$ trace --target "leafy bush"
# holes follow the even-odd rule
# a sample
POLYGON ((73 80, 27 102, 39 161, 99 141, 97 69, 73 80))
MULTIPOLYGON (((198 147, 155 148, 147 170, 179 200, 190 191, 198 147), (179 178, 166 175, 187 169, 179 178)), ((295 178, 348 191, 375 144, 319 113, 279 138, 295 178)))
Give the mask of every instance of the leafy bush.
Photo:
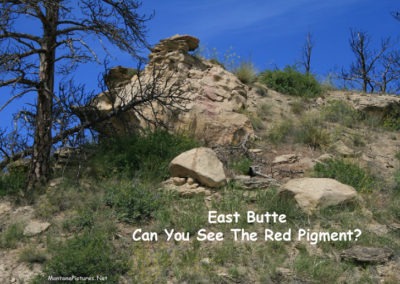
POLYGON ((252 165, 252 160, 246 157, 240 157, 232 162, 231 164, 231 168, 237 173, 246 175, 247 174, 248 174, 250 166, 252 165))
POLYGON ((134 177, 156 182, 168 177, 168 164, 173 158, 182 152, 198 146, 198 143, 186 136, 182 135, 175 135, 171 134, 166 131, 156 131, 154 132, 149 132, 144 135, 135 135, 127 137, 108 139, 102 142, 98 148, 95 148, 96 154, 91 163, 95 173, 104 177, 112 177, 125 175, 127 177, 134 177))
POLYGON ((329 144, 330 138, 329 134, 325 128, 323 124, 323 120, 318 113, 309 113, 302 118, 298 127, 297 127, 295 132, 296 140, 301 143, 306 144, 314 148, 319 148, 325 146, 329 144))
MULTIPOLYGON (((127 272, 129 268, 129 263, 126 255, 117 252, 107 234, 100 231, 85 231, 82 235, 78 235, 68 240, 64 243, 51 244, 50 249, 52 252, 52 258, 46 262, 44 270, 44 275, 38 276, 33 283, 46 283, 48 275, 63 277, 69 277, 73 276, 82 277, 94 277, 95 281, 97 276, 102 276, 107 277, 107 283, 118 283, 119 276, 127 272)), ((84 280, 81 281, 77 280, 73 283, 88 283, 84 280)))
POLYGON ((323 163, 317 163, 314 167, 314 172, 316 177, 332 178, 337 180, 345 184, 349 185, 353 187, 358 191, 366 191, 368 192, 373 190, 376 183, 376 179, 366 171, 355 164, 346 161, 342 159, 332 159, 328 160, 323 163))
POLYGON ((138 185, 120 184, 116 186, 112 186, 106 193, 105 198, 106 205, 111 206, 117 213, 117 218, 122 221, 130 223, 139 222, 151 219, 156 214, 158 209, 160 209, 163 201, 164 194, 161 192, 143 185, 138 185))
POLYGON ((357 111, 352 107, 348 104, 342 101, 332 101, 322 109, 323 116, 327 121, 339 123, 347 127, 354 127, 356 123, 357 123, 363 120, 363 117, 361 113, 357 111))
POLYGON ((278 144, 284 141, 289 135, 293 130, 294 128, 293 122, 290 120, 285 120, 280 123, 275 125, 274 125, 268 134, 268 137, 271 142, 275 144, 278 144))
POLYGON ((16 248, 18 243, 24 239, 23 230, 23 225, 19 223, 15 223, 17 224, 13 224, 9 225, 7 229, 0 233, 0 248, 16 248))
POLYGON ((29 247, 24 249, 21 253, 19 257, 19 261, 23 262, 32 263, 43 263, 47 260, 47 256, 44 252, 37 249, 32 246, 29 247))
POLYGON ((242 61, 239 66, 235 69, 233 73, 237 76, 240 81, 245 84, 251 84, 255 82, 257 78, 257 73, 254 66, 252 62, 248 61, 242 61))
POLYGON ((27 179, 27 175, 25 171, 19 170, 12 170, 11 172, 5 173, 0 174, 0 197, 2 196, 9 195, 13 195, 24 190, 26 183, 27 179))
POLYGON ((283 70, 267 70, 263 72, 259 75, 259 81, 264 84, 268 87, 282 93, 295 96, 308 97, 315 97, 321 95, 322 89, 320 85, 313 75, 309 74, 303 74, 292 67, 288 66, 283 70))
POLYGON ((383 127, 389 130, 396 131, 400 130, 400 108, 396 106, 394 106, 392 107, 386 111, 386 113, 382 120, 382 123, 383 127))

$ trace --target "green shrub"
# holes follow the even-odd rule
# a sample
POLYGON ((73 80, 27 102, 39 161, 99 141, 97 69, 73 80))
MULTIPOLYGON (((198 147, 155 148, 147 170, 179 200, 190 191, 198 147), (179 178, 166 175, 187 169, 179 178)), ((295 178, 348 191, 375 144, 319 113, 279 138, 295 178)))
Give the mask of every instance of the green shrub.
POLYGON ((396 131, 400 130, 400 107, 394 106, 391 107, 391 108, 387 110, 382 120, 382 123, 383 127, 387 129, 392 131, 396 131))
POLYGON ((32 263, 44 263, 47 259, 47 255, 42 251, 40 251, 32 246, 27 248, 22 251, 19 257, 19 261, 23 262, 32 263))
POLYGON ((318 96, 323 92, 320 85, 313 75, 309 74, 303 74, 292 67, 288 66, 283 70, 267 70, 261 73, 258 78, 259 81, 264 84, 268 87, 282 93, 295 96, 308 97, 314 97, 318 96))
POLYGON ((290 103, 290 107, 292 112, 297 115, 301 115, 306 109, 307 111, 308 105, 307 107, 308 101, 308 99, 306 98, 301 98, 297 100, 290 103))
POLYGON ((309 113, 302 118, 299 125, 296 129, 295 134, 297 142, 309 145, 311 147, 316 148, 320 148, 329 144, 330 140, 329 134, 325 128, 322 119, 318 113, 309 113))
POLYGON ((235 160, 231 163, 231 167, 236 173, 245 175, 248 174, 250 166, 252 165, 252 160, 246 157, 242 157, 235 160))
POLYGON ((25 171, 21 170, 13 170, 7 173, 1 173, 0 176, 0 198, 1 196, 10 195, 14 195, 24 190, 27 180, 27 175, 25 171))
POLYGON ((164 206, 155 212, 155 229, 160 232, 166 228, 172 228, 176 231, 188 232, 192 235, 196 233, 199 229, 204 228, 207 224, 207 208, 204 202, 204 196, 199 195, 188 198, 180 198, 176 195, 171 194, 164 201, 164 206))
POLYGON ((327 121, 332 122, 339 123, 347 127, 354 127, 355 125, 363 120, 363 115, 351 106, 345 102, 336 100, 331 102, 322 109, 323 116, 327 121))
POLYGON ((157 131, 153 132, 149 132, 144 135, 135 135, 127 137, 120 137, 108 139, 95 148, 96 154, 91 163, 92 167, 97 175, 108 177, 122 176, 139 178, 143 180, 151 181, 155 182, 160 181, 168 177, 168 164, 177 155, 185 151, 198 146, 198 143, 186 136, 182 135, 175 135, 171 134, 166 131, 157 131))
POLYGON ((122 184, 111 186, 107 191, 105 197, 105 204, 113 208, 116 212, 119 220, 129 223, 142 222, 151 219, 161 207, 165 194, 148 186, 142 185, 133 185, 120 183, 122 184))
POLYGON ((0 233, 0 248, 16 248, 18 243, 24 239, 23 231, 23 227, 21 223, 16 223, 8 226, 7 229, 0 233))
MULTIPOLYGON (((51 244, 50 249, 52 253, 52 258, 45 263, 44 275, 38 276, 33 283, 45 283, 49 276, 69 277, 73 276, 82 277, 94 277, 94 281, 99 281, 95 278, 98 276, 108 277, 106 283, 118 283, 119 276, 127 272, 129 268, 129 264, 127 256, 117 252, 113 246, 110 238, 106 233, 99 231, 94 231, 90 232, 86 231, 81 235, 76 236, 62 243, 51 244)), ((73 283, 86 283, 89 281, 78 280, 73 283)))
POLYGON ((338 280, 345 270, 346 268, 345 264, 340 263, 335 261, 328 258, 324 258, 316 256, 309 255, 304 248, 302 249, 295 259, 294 264, 294 269, 297 276, 311 278, 312 283, 323 283, 321 282, 330 283, 338 283, 338 280))
POLYGON ((294 129, 294 125, 292 121, 290 120, 284 120, 278 124, 274 125, 271 129, 267 135, 268 138, 272 143, 277 144, 281 143, 291 134, 294 129))
POLYGON ((355 164, 346 161, 342 159, 331 159, 329 160, 323 162, 325 163, 317 163, 314 167, 314 172, 316 177, 332 178, 338 180, 338 181, 353 187, 358 191, 366 191, 368 192, 373 190, 376 183, 376 179, 366 171, 355 164))
POLYGON ((242 61, 240 64, 233 72, 243 84, 251 84, 255 82, 257 78, 257 73, 254 66, 252 62, 248 61, 242 61))

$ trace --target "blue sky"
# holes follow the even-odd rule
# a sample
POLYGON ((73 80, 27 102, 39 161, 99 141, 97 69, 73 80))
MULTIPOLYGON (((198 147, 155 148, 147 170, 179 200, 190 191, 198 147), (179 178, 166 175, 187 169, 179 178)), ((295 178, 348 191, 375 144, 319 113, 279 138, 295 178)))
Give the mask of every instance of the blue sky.
POLYGON ((143 6, 145 10, 155 9, 155 17, 149 24, 149 39, 151 43, 156 43, 159 39, 167 37, 177 33, 194 35, 200 39, 202 45, 208 48, 215 48, 222 54, 230 48, 244 59, 251 59, 259 70, 293 64, 301 57, 301 50, 308 32, 312 33, 315 44, 312 66, 313 72, 322 77, 334 69, 349 65, 352 59, 352 55, 349 48, 348 41, 350 28, 365 30, 379 43, 381 37, 390 36, 394 38, 398 36, 400 31, 400 23, 392 18, 390 13, 400 8, 400 1, 386 0, 252 0, 185 1, 183 0, 167 1, 149 0, 144 2, 143 6))
MULTIPOLYGON (((322 81, 328 73, 350 65, 353 57, 348 44, 350 28, 366 31, 371 35, 374 41, 378 44, 381 38, 389 36, 396 39, 400 33, 400 21, 396 21, 389 13, 400 9, 400 1, 388 0, 226 0, 207 0, 199 1, 177 0, 145 0, 140 10, 150 15, 154 10, 156 16, 148 22, 147 29, 148 41, 152 44, 156 44, 159 40, 177 34, 189 34, 199 38, 201 46, 209 50, 215 48, 221 56, 229 50, 245 60, 251 60, 259 71, 269 68, 282 67, 296 63, 301 58, 301 50, 308 32, 312 33, 315 44, 311 65, 313 73, 322 81)), ((102 66, 91 64, 78 69, 75 77, 78 81, 87 85, 88 89, 96 88, 98 75, 102 70, 102 66)), ((20 108, 24 100, 20 100, 11 105, 0 114, 0 127, 10 126, 11 113, 20 108)), ((130 57, 111 48, 113 56, 111 65, 120 65, 135 68, 135 64, 130 57)), ((6 100, 7 94, 4 90, 0 90, 0 104, 6 100)), ((31 100, 35 95, 30 95, 31 100)))

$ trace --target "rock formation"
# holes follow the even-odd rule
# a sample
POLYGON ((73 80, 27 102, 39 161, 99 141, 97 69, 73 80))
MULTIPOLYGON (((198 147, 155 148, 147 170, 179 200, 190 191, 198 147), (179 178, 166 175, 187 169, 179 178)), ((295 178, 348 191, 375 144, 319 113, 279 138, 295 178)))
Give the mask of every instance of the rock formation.
POLYGON ((125 106, 134 101, 142 98, 144 92, 148 96, 161 95, 159 99, 143 103, 117 117, 112 118, 107 124, 103 123, 98 124, 94 127, 101 133, 107 135, 121 134, 141 128, 153 127, 152 121, 167 126, 170 130, 178 132, 186 132, 205 142, 208 146, 223 145, 238 145, 254 134, 252 126, 248 117, 240 112, 245 107, 247 96, 247 88, 237 77, 220 66, 205 59, 193 56, 189 52, 195 50, 199 43, 199 39, 186 35, 178 35, 162 40, 153 48, 149 58, 149 62, 145 69, 127 81, 126 75, 128 71, 120 67, 105 78, 113 78, 112 82, 117 82, 118 88, 101 94, 93 101, 95 107, 79 111, 80 118, 94 119, 94 109, 103 116, 121 106, 125 106), (125 74, 121 80, 116 79, 114 75, 121 73, 125 74), (126 83, 123 87, 121 82, 126 83))

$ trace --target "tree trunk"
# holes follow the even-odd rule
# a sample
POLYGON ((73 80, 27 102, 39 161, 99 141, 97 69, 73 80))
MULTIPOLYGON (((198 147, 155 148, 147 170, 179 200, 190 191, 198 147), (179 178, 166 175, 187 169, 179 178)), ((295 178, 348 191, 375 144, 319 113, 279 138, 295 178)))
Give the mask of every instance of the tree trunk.
POLYGON ((27 190, 28 194, 32 194, 33 190, 45 184, 48 180, 51 173, 50 163, 50 159, 52 143, 52 118, 55 63, 55 51, 57 39, 56 34, 59 8, 58 1, 54 1, 54 3, 46 8, 46 20, 42 22, 44 34, 42 45, 43 51, 40 56, 39 84, 36 111, 34 140, 31 167, 28 181, 27 190))

